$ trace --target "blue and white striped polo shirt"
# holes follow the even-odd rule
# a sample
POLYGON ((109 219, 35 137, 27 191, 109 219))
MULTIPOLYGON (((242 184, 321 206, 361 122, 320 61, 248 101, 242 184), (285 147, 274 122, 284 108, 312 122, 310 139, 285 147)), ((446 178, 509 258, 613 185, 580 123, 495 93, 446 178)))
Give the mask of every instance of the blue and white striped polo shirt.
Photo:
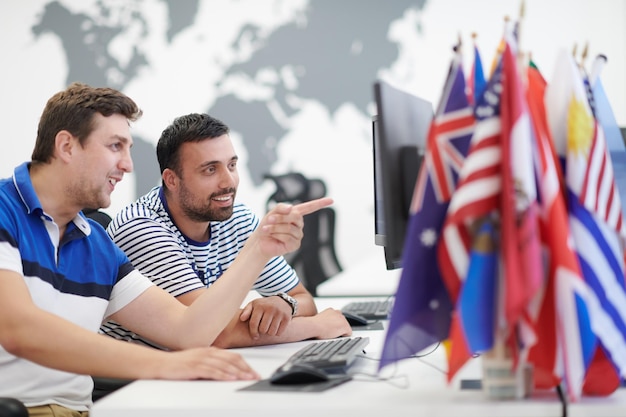
MULTIPOLYGON (((63 318, 93 332, 97 332, 104 318, 122 308, 153 284, 134 269, 126 256, 110 239, 103 228, 96 223, 79 215, 68 224, 64 235, 60 240, 58 226, 43 210, 33 187, 29 174, 29 163, 24 163, 15 169, 13 177, 0 180, 0 269, 13 271, 23 276, 34 303, 40 308, 63 318)), ((29 406, 50 403, 57 403, 74 409, 85 410, 91 403, 92 379, 88 376, 76 375, 47 368, 26 360, 13 356, 0 347, 0 397, 17 397, 29 406)))

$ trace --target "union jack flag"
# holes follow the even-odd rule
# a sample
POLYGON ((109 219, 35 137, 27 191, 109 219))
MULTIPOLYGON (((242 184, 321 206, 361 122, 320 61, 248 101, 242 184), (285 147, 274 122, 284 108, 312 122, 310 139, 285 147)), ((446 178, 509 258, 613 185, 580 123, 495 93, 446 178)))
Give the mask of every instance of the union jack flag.
POLYGON ((471 108, 465 105, 459 97, 451 97, 446 103, 442 103, 446 107, 436 114, 434 122, 431 126, 429 133, 429 142, 434 142, 429 148, 424 158, 424 166, 431 176, 419 175, 416 191, 416 195, 423 197, 415 199, 416 206, 411 208, 412 212, 421 211, 426 183, 430 179, 437 203, 447 203, 451 198, 456 185, 457 178, 463 164, 468 146, 467 136, 473 132, 474 120, 471 108))
POLYGON ((408 357, 425 348, 448 337, 452 306, 446 289, 442 281, 436 260, 436 248, 449 200, 453 192, 473 130, 474 120, 465 91, 465 79, 462 68, 460 53, 458 49, 451 65, 440 103, 430 127, 424 160, 421 166, 411 204, 409 221, 402 262, 403 268, 381 358, 379 368, 408 357))

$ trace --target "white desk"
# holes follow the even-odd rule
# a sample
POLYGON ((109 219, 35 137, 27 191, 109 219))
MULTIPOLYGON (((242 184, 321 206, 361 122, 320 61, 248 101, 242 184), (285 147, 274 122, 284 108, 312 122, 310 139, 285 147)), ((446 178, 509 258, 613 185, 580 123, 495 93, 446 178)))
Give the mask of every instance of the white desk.
MULTIPOLYGON (((446 384, 444 351, 440 346, 432 354, 420 359, 406 359, 383 370, 381 376, 388 377, 395 373, 396 378, 388 381, 378 381, 369 376, 375 374, 384 339, 384 331, 359 331, 353 335, 369 336, 371 340, 366 350, 365 358, 359 358, 350 371, 355 373, 354 380, 320 393, 270 392, 237 391, 250 385, 251 381, 233 382, 201 381, 137 381, 113 393, 96 403, 91 412, 91 417, 230 416, 270 416, 325 417, 353 415, 374 416, 458 416, 562 416, 561 403, 552 391, 538 394, 527 400, 491 401, 479 390, 461 390, 458 383, 446 384)), ((297 342, 288 344, 241 349, 237 349, 263 378, 267 378, 294 352, 310 342, 297 342)), ((626 408, 626 390, 621 390, 607 398, 585 398, 579 403, 569 405, 568 413, 571 417, 594 416, 623 416, 626 408)), ((479 358, 470 363, 459 373, 457 381, 467 378, 480 378, 479 358)), ((323 298, 317 300, 320 308, 332 306, 339 308, 352 299, 342 298, 323 298)))

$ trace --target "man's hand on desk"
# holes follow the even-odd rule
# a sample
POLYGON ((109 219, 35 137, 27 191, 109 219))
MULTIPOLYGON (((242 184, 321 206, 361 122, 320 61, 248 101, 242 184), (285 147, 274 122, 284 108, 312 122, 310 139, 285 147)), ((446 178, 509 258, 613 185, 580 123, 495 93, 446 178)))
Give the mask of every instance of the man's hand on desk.
POLYGON ((293 342, 311 339, 330 339, 342 336, 350 336, 352 333, 352 328, 340 310, 329 308, 319 313, 312 316, 297 317, 292 317, 285 329, 281 335, 272 336, 265 334, 259 334, 258 338, 254 339, 251 336, 248 323, 240 320, 239 316, 235 317, 216 339, 213 346, 224 348, 232 348, 257 346, 293 342))
POLYGON ((343 336, 350 336, 352 333, 352 328, 340 310, 328 308, 319 313, 315 316, 309 317, 312 319, 317 319, 317 324, 319 324, 319 335, 315 337, 318 339, 331 339, 343 336))
POLYGON ((260 335, 277 336, 281 336, 294 317, 299 316, 314 316, 318 311, 312 296, 306 289, 302 283, 300 283, 287 293, 278 293, 272 296, 256 298, 247 303, 239 315, 239 321, 247 323, 249 330, 250 336, 253 340, 257 340, 260 335))
MULTIPOLYGON (((203 348, 196 348, 172 352, 162 352, 168 355, 168 360, 159 361, 159 365, 160 369, 157 369, 157 378, 161 379, 178 380, 210 379, 215 380, 255 380, 261 378, 246 362, 238 353, 213 347, 207 347, 203 348)), ((152 374, 150 378, 155 377, 152 374)))
POLYGON ((350 335, 353 330, 341 311, 329 308, 313 316, 299 317, 292 317, 287 310, 288 305, 276 297, 268 297, 254 300, 247 305, 240 314, 239 319, 244 322, 247 320, 251 338, 258 341, 261 336, 279 337, 286 336, 285 340, 277 339, 274 343, 297 341, 313 338, 322 339, 329 339, 337 337, 350 335), (293 326, 288 333, 285 333, 289 326, 293 326))
POLYGON ((284 301, 276 296, 253 299, 247 304, 240 313, 239 318, 242 322, 247 322, 251 338, 257 340, 261 334, 271 336, 281 336, 292 319, 292 308, 284 301))

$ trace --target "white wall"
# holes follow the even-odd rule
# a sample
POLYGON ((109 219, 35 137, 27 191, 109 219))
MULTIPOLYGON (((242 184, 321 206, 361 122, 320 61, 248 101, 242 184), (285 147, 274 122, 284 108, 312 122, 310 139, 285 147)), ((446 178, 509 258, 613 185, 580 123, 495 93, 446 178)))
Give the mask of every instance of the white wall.
MULTIPOLYGON (((320 115, 324 111, 310 103, 292 121, 295 125, 290 136, 306 129, 316 139, 316 143, 302 144, 285 137, 280 145, 277 169, 297 166, 313 175, 317 173, 327 180, 330 195, 335 198, 338 215, 337 239, 339 256, 346 268, 368 258, 379 257, 382 264, 382 250, 373 244, 373 201, 371 178, 371 150, 369 146, 369 117, 350 106, 343 107, 334 115, 320 115), (328 124, 308 124, 320 117, 329 117, 328 124), (345 138, 339 148, 331 139, 338 136, 345 138)), ((33 39, 30 27, 48 0, 0 1, 0 50, 3 58, 0 73, 0 117, 2 128, 2 151, 0 155, 0 177, 9 176, 14 166, 30 157, 39 116, 47 99, 65 86, 67 70, 59 40, 51 35, 33 39)), ((430 0, 422 13, 407 13, 391 25, 388 36, 400 45, 400 58, 387 68, 381 68, 380 75, 437 104, 450 57, 450 49, 460 33, 465 41, 468 67, 470 62, 470 34, 476 31, 485 66, 489 65, 501 35, 505 16, 518 17, 520 1, 515 0, 430 0), (415 30, 416 24, 422 28, 421 36, 415 30)), ((598 53, 606 54, 608 62, 602 74, 602 80, 620 125, 626 125, 626 0, 528 0, 522 31, 522 47, 529 52, 549 80, 558 48, 590 47, 588 63, 598 53)), ((177 76, 176 57, 187 54, 186 45, 192 45, 193 38, 189 37, 186 44, 182 42, 169 46, 169 54, 161 57, 158 67, 130 85, 126 92, 144 108, 145 116, 134 128, 143 135, 156 138, 173 117, 208 105, 197 97, 181 96, 175 84, 168 85, 168 79, 177 76), (166 91, 168 97, 155 97, 156 90, 166 91)), ((307 2, 203 0, 203 13, 210 13, 207 28, 227 39, 232 35, 233 22, 251 20, 261 14, 273 19, 286 18, 307 2)), ((270 184, 255 188, 243 171, 240 195, 247 197, 247 202, 260 211, 272 188, 270 184)), ((121 183, 113 196, 114 204, 109 210, 114 211, 131 200, 134 194, 133 183, 127 180, 121 183)), ((210 72, 200 59, 184 81, 189 84, 219 76, 210 72)), ((148 0, 146 9, 154 22, 162 22, 164 9, 157 0, 148 0)), ((64 4, 77 8, 88 8, 94 2, 75 0, 59 0, 64 4)), ((242 152, 242 167, 250 156, 242 152)), ((215 43, 215 48, 223 48, 224 44, 215 43)))

